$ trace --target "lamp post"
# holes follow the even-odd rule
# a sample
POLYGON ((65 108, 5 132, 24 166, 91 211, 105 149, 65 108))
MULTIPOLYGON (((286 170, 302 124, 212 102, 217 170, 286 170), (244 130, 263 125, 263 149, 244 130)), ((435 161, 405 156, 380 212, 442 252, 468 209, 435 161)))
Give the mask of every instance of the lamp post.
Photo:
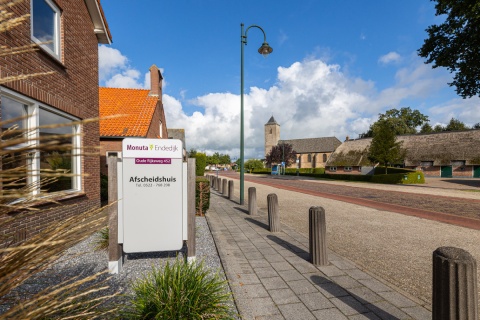
POLYGON ((245 24, 241 23, 241 95, 241 109, 240 142, 240 205, 244 205, 244 47, 247 43, 247 33, 250 28, 257 28, 261 30, 264 36, 264 41, 262 45, 258 50, 259 53, 266 57, 269 53, 270 54, 273 50, 266 41, 266 35, 264 31, 261 27, 256 25, 252 25, 246 28, 244 33, 244 25, 245 24))

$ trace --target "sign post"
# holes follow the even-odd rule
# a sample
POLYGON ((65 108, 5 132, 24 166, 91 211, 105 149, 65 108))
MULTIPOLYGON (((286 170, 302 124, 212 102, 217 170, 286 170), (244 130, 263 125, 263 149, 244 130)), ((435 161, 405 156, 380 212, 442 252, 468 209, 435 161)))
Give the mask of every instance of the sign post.
POLYGON ((181 250, 183 243, 183 176, 182 141, 174 139, 143 139, 125 138, 122 143, 123 161, 123 172, 122 176, 123 186, 123 248, 125 253, 181 250))

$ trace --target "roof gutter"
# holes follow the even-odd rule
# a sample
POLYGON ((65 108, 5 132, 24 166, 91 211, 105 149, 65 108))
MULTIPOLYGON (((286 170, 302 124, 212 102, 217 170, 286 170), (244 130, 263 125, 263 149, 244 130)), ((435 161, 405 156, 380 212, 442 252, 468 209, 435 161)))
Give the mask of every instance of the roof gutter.
POLYGON ((93 23, 94 27, 94 32, 96 35, 99 43, 106 44, 112 44, 112 39, 111 34, 102 8, 100 4, 100 0, 84 0, 87 7, 93 23))

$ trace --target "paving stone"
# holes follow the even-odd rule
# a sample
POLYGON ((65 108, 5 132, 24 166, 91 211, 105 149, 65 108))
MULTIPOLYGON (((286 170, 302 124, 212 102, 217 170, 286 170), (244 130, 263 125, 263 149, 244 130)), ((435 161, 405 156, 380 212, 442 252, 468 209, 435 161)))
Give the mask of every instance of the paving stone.
POLYGON ((267 290, 276 289, 285 289, 289 288, 287 284, 282 278, 278 277, 275 277, 271 278, 261 279, 261 281, 267 290))
POLYGON ((414 319, 417 320, 430 320, 432 319, 432 315, 430 311, 421 306, 417 306, 413 307, 401 308, 402 311, 406 313, 414 319))
POLYGON ((259 316, 268 316, 270 320, 270 316, 275 315, 280 313, 279 309, 277 307, 273 301, 270 297, 266 298, 259 298, 251 299, 247 301, 249 308, 250 313, 254 314, 254 319, 259 316))
POLYGON ((389 320, 395 320, 399 319, 401 320, 406 319, 410 319, 410 317, 404 312, 390 303, 386 301, 379 301, 381 302, 376 302, 371 304, 367 304, 366 307, 372 311, 382 319, 389 320))
POLYGON ((282 314, 286 319, 305 320, 314 320, 315 316, 307 309, 303 303, 294 303, 296 304, 291 304, 279 305, 278 307, 280 310, 282 314))
POLYGON ((345 269, 347 270, 343 270, 346 274, 357 280, 360 280, 373 279, 373 277, 366 273, 358 269, 345 269))
POLYGON ((293 291, 297 294, 301 294, 315 292, 319 292, 313 284, 307 280, 305 279, 303 280, 289 281, 287 283, 293 291))
POLYGON ((279 271, 278 274, 286 281, 302 280, 306 278, 296 270, 294 268, 293 270, 279 271))
POLYGON ((237 274, 237 281, 242 284, 244 285, 251 284, 255 284, 260 283, 260 281, 256 274, 237 274))
POLYGON ((329 265, 327 266, 317 266, 320 271, 329 277, 334 276, 338 276, 345 275, 345 272, 333 265, 329 265))
POLYGON ((248 298, 264 298, 269 297, 269 294, 261 284, 253 284, 251 285, 245 285, 241 287, 241 288, 248 298))
POLYGON ((412 307, 416 306, 416 303, 397 292, 391 291, 387 291, 385 292, 378 292, 378 294, 394 305, 401 308, 404 307, 412 307))
POLYGON ((335 283, 331 282, 326 282, 328 283, 322 283, 318 285, 315 286, 320 292, 328 298, 341 297, 349 295, 349 293, 344 289, 340 286, 335 283))
POLYGON ((368 312, 368 313, 353 315, 348 317, 349 320, 382 320, 382 319, 378 317, 378 316, 371 312, 368 312))
POLYGON ((363 279, 357 280, 361 283, 367 287, 371 289, 375 292, 380 293, 378 292, 392 291, 392 289, 381 282, 377 280, 372 278, 373 279, 363 279))
POLYGON ((335 307, 324 295, 319 292, 312 292, 314 293, 300 294, 298 296, 308 309, 312 311, 322 309, 326 309, 335 307))
POLYGON ((278 277, 279 275, 272 267, 268 267, 266 268, 255 268, 254 270, 256 274, 259 278, 265 278, 278 277))
POLYGON ((358 287, 363 287, 363 284, 360 283, 354 279, 349 276, 333 276, 335 277, 330 277, 331 280, 339 285, 345 289, 357 288, 358 287))
POLYGON ((289 263, 286 261, 282 262, 272 262, 271 265, 277 272, 282 271, 290 270, 294 270, 293 266, 289 263))
POLYGON ((281 256, 277 254, 279 253, 274 253, 276 254, 269 255, 265 255, 264 257, 267 261, 271 263, 278 262, 286 262, 286 260, 281 256))
POLYGON ((280 289, 276 290, 269 290, 268 292, 270 295, 272 299, 277 305, 293 303, 299 303, 300 301, 299 299, 294 292, 290 289, 280 289))
POLYGON ((250 260, 249 263, 252 267, 253 268, 271 267, 270 263, 266 260, 262 258, 263 259, 254 260, 250 260))
POLYGON ((318 272, 318 270, 314 265, 309 262, 305 261, 307 260, 300 259, 297 257, 293 258, 295 259, 290 259, 287 257, 285 258, 290 260, 288 260, 292 265, 293 267, 301 273, 313 273, 318 272))
POLYGON ((338 268, 342 270, 353 269, 357 268, 356 267, 355 265, 347 261, 342 259, 340 260, 330 260, 329 258, 330 263, 334 265, 338 268))
POLYGON ((252 260, 256 260, 261 259, 263 258, 263 254, 260 252, 245 252, 245 256, 249 261, 252 260))
POLYGON ((335 308, 331 308, 333 309, 325 309, 313 311, 314 316, 319 320, 348 320, 348 318, 337 309, 335 308))
POLYGON ((357 300, 351 296, 343 296, 345 297, 334 298, 330 299, 330 303, 331 302, 344 314, 348 316, 350 315, 354 315, 356 314, 369 312, 369 309, 368 309, 357 300))
POLYGON ((361 301, 362 303, 366 304, 375 302, 382 301, 385 299, 383 298, 374 292, 370 289, 366 287, 362 286, 363 287, 353 288, 348 290, 350 294, 356 298, 358 301, 363 300, 366 302, 365 303, 361 301))
POLYGON ((255 320, 284 320, 285 318, 280 314, 274 314, 276 315, 261 316, 257 316, 256 315, 255 320))

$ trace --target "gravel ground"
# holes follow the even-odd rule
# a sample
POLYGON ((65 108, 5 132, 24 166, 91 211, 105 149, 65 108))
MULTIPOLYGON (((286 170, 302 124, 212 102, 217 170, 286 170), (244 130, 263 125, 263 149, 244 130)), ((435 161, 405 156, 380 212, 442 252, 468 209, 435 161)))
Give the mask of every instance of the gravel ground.
MULTIPOLYGON (((93 252, 93 247, 94 235, 84 241, 69 249, 62 258, 58 261, 49 269, 28 280, 20 289, 15 292, 15 295, 23 297, 29 294, 38 292, 45 288, 62 282, 72 277, 77 276, 83 278, 106 270, 108 263, 108 255, 104 252, 93 252)), ((173 262, 177 256, 182 259, 186 254, 185 246, 181 251, 154 253, 145 253, 129 254, 125 255, 123 269, 119 274, 111 276, 105 274, 99 277, 99 281, 107 279, 107 283, 109 286, 108 293, 112 294, 116 292, 123 294, 128 293, 129 284, 133 281, 140 278, 145 274, 151 270, 153 266, 158 267, 164 266, 168 261, 173 262)), ((218 254, 215 244, 205 217, 200 217, 196 216, 196 257, 197 261, 204 261, 204 265, 214 272, 220 271, 221 276, 226 279, 218 254)), ((6 310, 7 305, 0 305, 0 314, 6 310)), ((230 306, 234 312, 238 314, 233 301, 230 306)), ((104 290, 101 294, 105 294, 104 290)))
MULTIPOLYGON (((480 261, 480 231, 380 210, 373 209, 343 202, 275 188, 246 181, 245 188, 252 186, 256 187, 257 197, 257 204, 261 214, 266 215, 267 209, 267 194, 276 193, 278 197, 281 222, 308 237, 308 211, 311 206, 323 206, 326 212, 327 232, 327 244, 330 249, 344 257, 353 261, 362 269, 376 275, 407 293, 423 301, 426 308, 431 307, 432 252, 440 246, 452 246, 464 249, 471 253, 477 261, 480 261)), ((427 190, 422 188, 423 193, 433 193, 437 190, 427 190)), ((417 192, 421 190, 412 187, 411 192, 417 192)), ((407 188, 401 190, 406 192, 407 188)), ((480 281, 480 276, 476 278, 480 281)))

